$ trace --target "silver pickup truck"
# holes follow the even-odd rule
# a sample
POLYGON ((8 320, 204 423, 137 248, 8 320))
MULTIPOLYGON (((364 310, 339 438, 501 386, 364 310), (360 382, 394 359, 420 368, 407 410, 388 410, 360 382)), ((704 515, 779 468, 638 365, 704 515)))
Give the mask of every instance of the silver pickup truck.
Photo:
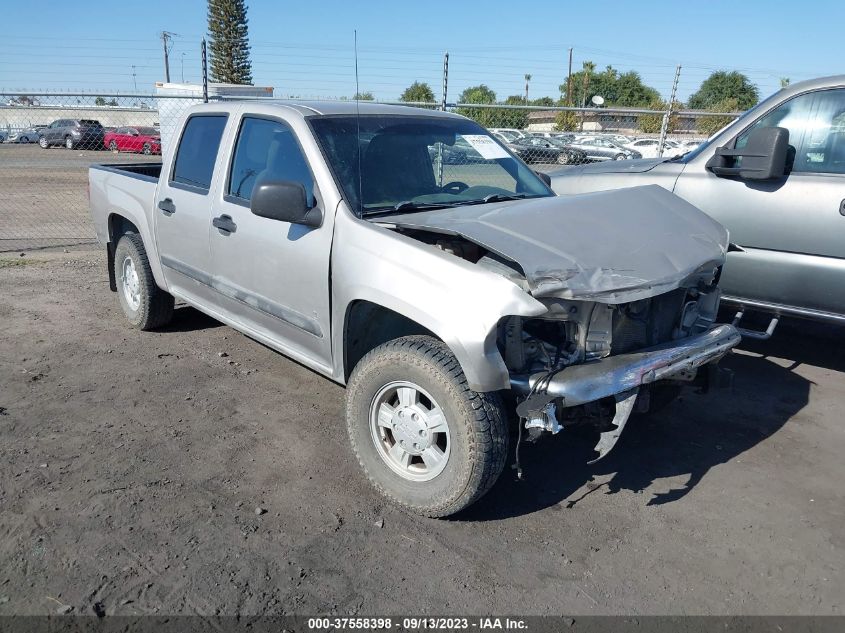
POLYGON ((519 416, 519 441, 581 423, 598 431, 598 458, 611 449, 633 410, 645 410, 683 385, 704 385, 719 376, 715 364, 740 338, 734 326, 714 324, 720 295, 717 284, 729 244, 726 229, 688 203, 657 186, 568 198, 556 197, 546 182, 474 122, 449 113, 370 104, 249 102, 195 105, 179 124, 178 140, 159 163, 92 166, 89 197, 97 235, 107 249, 111 285, 130 324, 146 331, 167 324, 177 298, 347 387, 347 424, 350 444, 372 484, 387 497, 409 510, 430 516, 446 516, 467 507, 490 488, 504 468, 509 441, 508 419, 519 416), (448 165, 442 158, 455 143, 470 145, 479 155, 472 164, 448 165))
POLYGON ((720 282, 726 303, 774 314, 765 333, 742 331, 747 335, 765 338, 771 335, 781 314, 845 324, 845 75, 796 83, 775 93, 688 154, 674 158, 604 163, 571 168, 552 174, 552 188, 560 195, 577 194, 652 184, 659 185, 697 206, 727 227, 737 248, 732 248, 720 282))

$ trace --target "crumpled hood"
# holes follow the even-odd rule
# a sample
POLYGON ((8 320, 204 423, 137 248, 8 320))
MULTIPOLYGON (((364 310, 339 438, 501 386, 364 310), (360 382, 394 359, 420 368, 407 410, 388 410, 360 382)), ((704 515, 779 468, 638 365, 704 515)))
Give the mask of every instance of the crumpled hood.
POLYGON ((722 265, 728 246, 728 233, 723 226, 686 201, 656 185, 638 187, 571 196, 542 198, 477 205, 391 216, 379 221, 402 227, 460 236, 518 264, 524 273, 531 293, 534 297, 551 296, 615 303, 632 301, 660 294, 679 287, 693 274, 722 265))

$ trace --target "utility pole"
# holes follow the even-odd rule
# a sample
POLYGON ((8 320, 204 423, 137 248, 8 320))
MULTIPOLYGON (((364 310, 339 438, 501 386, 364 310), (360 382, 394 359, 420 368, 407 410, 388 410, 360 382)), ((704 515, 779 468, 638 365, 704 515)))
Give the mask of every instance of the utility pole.
POLYGON ((566 101, 565 105, 571 106, 571 95, 572 71, 573 49, 574 48, 570 47, 569 52, 568 76, 567 80, 566 101))
POLYGON ((447 101, 448 79, 449 55, 448 51, 446 51, 444 57, 443 75, 442 92, 441 110, 445 111, 447 101))
POLYGON ((207 57, 206 41, 203 37, 201 47, 201 60, 202 76, 203 98, 203 103, 208 103, 208 80, 207 57))
POLYGON ((162 31, 160 34, 163 43, 164 61, 165 76, 165 80, 168 84, 170 81, 169 58, 169 49, 168 44, 176 34, 166 31, 162 31))
POLYGON ((134 92, 137 94, 136 70, 136 66, 132 64, 131 69, 132 67, 133 88, 134 92))
POLYGON ((658 152, 658 157, 662 157, 664 144, 674 106, 681 69, 681 65, 677 65, 671 93, 667 111, 664 115, 659 139, 658 152))
POLYGON ((181 82, 184 83, 184 62, 185 52, 182 52, 181 55, 180 59, 181 65, 181 82))

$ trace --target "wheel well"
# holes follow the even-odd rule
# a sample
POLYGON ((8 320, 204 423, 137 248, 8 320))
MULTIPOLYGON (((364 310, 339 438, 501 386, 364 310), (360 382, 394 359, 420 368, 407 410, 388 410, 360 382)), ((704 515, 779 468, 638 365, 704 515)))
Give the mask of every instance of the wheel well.
POLYGON ((369 301, 360 300, 352 303, 347 310, 344 329, 344 379, 348 381, 353 369, 364 355, 376 347, 391 340, 406 336, 418 334, 427 335, 440 340, 434 333, 418 323, 394 311, 369 301))
POLYGON ((128 233, 139 233, 138 228, 128 219, 115 213, 111 213, 108 219, 108 227, 109 241, 107 245, 108 270, 109 278, 109 286, 112 291, 117 291, 116 279, 114 272, 114 254, 117 243, 121 236, 128 233))

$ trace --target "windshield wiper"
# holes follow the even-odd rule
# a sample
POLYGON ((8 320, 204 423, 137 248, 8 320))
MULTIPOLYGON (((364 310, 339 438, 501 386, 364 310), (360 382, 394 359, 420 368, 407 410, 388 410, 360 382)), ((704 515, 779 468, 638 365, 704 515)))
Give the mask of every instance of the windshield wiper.
POLYGON ((377 207, 363 210, 363 216, 390 214, 399 212, 412 211, 433 210, 447 208, 455 205, 450 203, 418 203, 411 201, 402 201, 392 206, 377 207))

